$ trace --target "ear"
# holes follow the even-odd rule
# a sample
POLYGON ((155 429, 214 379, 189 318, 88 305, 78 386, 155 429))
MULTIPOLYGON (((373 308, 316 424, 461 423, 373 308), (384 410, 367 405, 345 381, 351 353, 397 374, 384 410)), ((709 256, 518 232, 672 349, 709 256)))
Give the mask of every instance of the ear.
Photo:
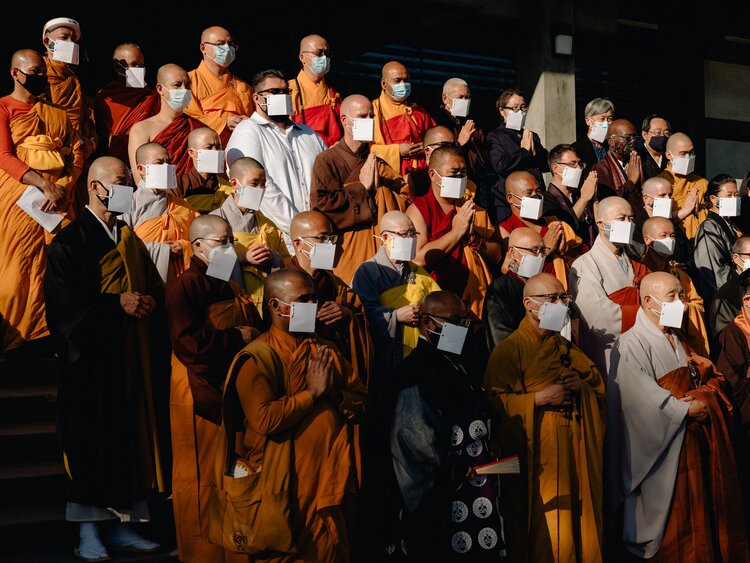
POLYGON ((592 125, 592 121, 590 117, 586 116, 585 119, 585 121, 586 125, 590 127, 592 125))
POLYGON ((643 234, 644 245, 649 246, 653 241, 654 240, 651 236, 643 234))
POLYGON ((197 150, 193 148, 188 148, 188 151, 187 151, 190 157, 194 159, 197 158, 197 150))
POLYGON ((241 188, 241 184, 240 183, 236 178, 233 177, 229 179, 229 181, 231 186, 236 189, 240 189, 241 188))
POLYGON ((298 58, 304 67, 305 60, 304 62, 304 54, 302 53, 301 52, 298 56, 298 58))
POLYGON ((381 78, 381 88, 384 90, 386 90, 386 82, 385 78, 381 78))

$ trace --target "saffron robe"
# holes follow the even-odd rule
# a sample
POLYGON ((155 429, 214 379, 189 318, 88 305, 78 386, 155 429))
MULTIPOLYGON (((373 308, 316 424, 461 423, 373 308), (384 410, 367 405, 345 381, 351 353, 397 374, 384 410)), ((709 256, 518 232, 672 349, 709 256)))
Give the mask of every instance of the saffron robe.
POLYGON ((718 337, 718 357, 716 361, 716 367, 725 377, 731 388, 732 401, 736 406, 743 430, 750 439, 750 379, 748 375, 750 367, 750 323, 742 309, 738 316, 722 330, 718 337))
POLYGON ((557 333, 545 330, 542 335, 525 317, 516 331, 498 345, 491 354, 484 377, 484 386, 489 394, 498 421, 495 437, 504 455, 519 454, 522 475, 501 477, 501 490, 505 492, 505 521, 510 561, 601 563, 603 535, 602 514, 603 479, 602 454, 604 439, 604 383, 602 375, 590 359, 576 346, 557 333), (577 372, 581 378, 580 391, 571 409, 535 405, 535 394, 556 382, 559 373, 571 370, 577 372))
POLYGON ((176 166, 176 174, 178 177, 188 172, 193 165, 192 160, 188 152, 188 137, 190 132, 194 129, 205 126, 201 122, 189 117, 185 114, 181 114, 172 121, 153 138, 152 142, 159 143, 165 147, 171 159, 171 163, 176 166))
POLYGON ((117 221, 118 241, 117 246, 90 210, 85 209, 80 217, 61 230, 52 242, 47 253, 48 264, 44 282, 48 322, 60 362, 58 431, 61 441, 68 480, 68 501, 103 508, 130 509, 134 500, 146 498, 147 491, 163 492, 169 489, 170 455, 169 422, 166 417, 168 396, 168 344, 163 337, 166 327, 163 302, 164 288, 143 244, 123 222, 117 221), (137 292, 156 298, 157 307, 148 318, 140 319, 127 315, 120 305, 120 293, 137 292))
POLYGON ((342 139, 327 150, 316 156, 312 171, 310 204, 312 209, 325 213, 337 228, 340 237, 339 246, 340 250, 333 271, 336 276, 349 283, 360 264, 373 257, 378 250, 379 221, 384 214, 393 210, 405 211, 409 201, 409 191, 405 180, 383 160, 378 157, 376 185, 372 191, 367 191, 359 179, 360 171, 369 153, 369 147, 365 146, 355 154, 342 139))
MULTIPOLYGON (((45 306, 42 286, 46 267, 46 249, 52 236, 19 207, 15 204, 28 187, 20 181, 29 169, 33 169, 49 180, 61 185, 67 191, 69 202, 73 198, 76 181, 81 171, 83 160, 78 136, 63 110, 42 100, 33 105, 25 104, 7 96, 0 99, 0 124, 6 131, 6 143, 2 148, 4 166, 0 170, 0 263, 4 269, 0 279, 0 348, 5 352, 17 348, 27 341, 43 337, 49 334, 45 318, 45 306)), ((67 217, 72 217, 72 213, 62 213, 67 217)))
POLYGON ((733 415, 724 379, 707 359, 691 354, 673 330, 674 348, 665 334, 639 309, 635 325, 620 337, 613 352, 607 392, 608 417, 607 432, 607 490, 609 511, 622 510, 622 539, 626 549, 637 556, 662 561, 700 562, 745 561, 750 559, 742 504, 737 501, 741 496, 732 442, 733 415), (704 402, 709 409, 709 419, 702 423, 688 420, 689 403, 679 399, 689 395, 704 402))
POLYGON ((263 466, 263 456, 267 439, 284 439, 284 431, 291 430, 292 458, 289 495, 291 527, 296 541, 297 555, 269 553, 256 557, 256 561, 285 561, 347 562, 351 559, 348 538, 354 499, 361 483, 361 461, 359 424, 365 416, 367 392, 358 377, 333 344, 314 338, 299 338, 273 326, 242 351, 249 355, 239 369, 236 382, 237 393, 245 416, 241 455, 251 467, 273 472, 274 467, 263 466), (333 355, 333 372, 334 386, 341 391, 342 401, 338 406, 323 397, 315 401, 307 390, 306 373, 309 359, 321 344, 329 345, 333 355), (280 389, 274 383, 282 380, 286 384, 280 389))
POLYGON ((697 197, 695 207, 692 213, 683 219, 679 224, 688 239, 693 240, 697 233, 699 225, 706 219, 710 205, 705 195, 708 185, 707 180, 694 173, 689 174, 688 176, 674 175, 671 171, 671 164, 656 177, 664 178, 671 183, 673 189, 672 194, 672 198, 680 209, 682 207, 689 192, 693 189, 697 189, 697 197))
POLYGON ((185 110, 185 114, 194 118, 217 132, 221 138, 222 146, 226 146, 232 131, 226 126, 227 118, 239 115, 250 116, 254 111, 253 94, 251 86, 246 82, 226 71, 220 78, 212 73, 202 60, 198 67, 188 73, 192 95, 190 102, 185 110))
POLYGON ((291 80, 289 84, 293 107, 293 112, 291 119, 296 122, 308 125, 321 137, 329 148, 342 137, 343 133, 340 121, 340 108, 342 100, 341 95, 333 88, 327 85, 324 77, 316 85, 302 69, 295 79, 291 80))
POLYGON ((412 103, 402 103, 394 101, 383 91, 378 98, 372 101, 374 113, 374 143, 370 148, 376 155, 384 160, 395 170, 404 176, 412 171, 422 169, 427 167, 425 158, 423 154, 416 158, 408 159, 401 159, 399 145, 403 143, 421 143, 425 132, 436 124, 433 118, 419 105, 412 103))

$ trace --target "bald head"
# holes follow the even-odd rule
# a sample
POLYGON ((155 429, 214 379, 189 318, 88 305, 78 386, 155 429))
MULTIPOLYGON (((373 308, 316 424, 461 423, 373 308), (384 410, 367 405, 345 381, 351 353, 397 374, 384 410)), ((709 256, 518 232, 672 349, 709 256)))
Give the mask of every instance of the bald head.
POLYGON ((678 296, 682 290, 680 282, 678 278, 669 272, 652 272, 644 277, 641 281, 640 290, 641 303, 643 306, 645 297, 654 297, 662 302, 667 301, 671 301, 674 299, 665 299, 671 295, 678 296))
POLYGON ((465 305, 458 296, 451 292, 442 290, 429 293, 423 299, 420 305, 420 313, 424 315, 431 315, 447 319, 450 318, 465 318, 467 315, 467 310, 465 305))
POLYGON ((340 109, 340 114, 354 117, 369 117, 372 111, 372 103, 366 96, 359 94, 353 94, 346 97, 342 102, 340 109))
POLYGON ((23 70, 24 67, 31 64, 44 66, 44 62, 40 54, 31 49, 22 49, 14 52, 11 58, 11 67, 21 68, 23 70))
POLYGON ((447 127, 443 126, 435 126, 428 129, 423 136, 423 145, 426 147, 430 145, 435 145, 439 143, 453 143, 455 140, 453 131, 447 127))
POLYGON ((608 136, 617 135, 625 135, 627 136, 636 135, 637 131, 633 123, 625 119, 617 119, 612 121, 609 127, 608 132, 608 136))
POLYGON ((328 217, 319 211, 311 210, 301 212, 295 215, 290 224, 290 236, 292 240, 304 237, 313 237, 322 234, 329 234, 333 232, 333 227, 328 217))
POLYGON ((125 42, 116 46, 113 53, 113 60, 120 62, 124 66, 128 67, 135 66, 141 66, 145 65, 145 61, 143 53, 141 49, 137 44, 130 42, 125 42))
POLYGON ((157 84, 168 85, 174 82, 182 82, 187 79, 187 72, 177 64, 169 63, 158 68, 157 75, 157 84))
POLYGON ((642 194, 653 198, 662 197, 670 197, 672 192, 672 186, 670 182, 664 178, 658 177, 652 177, 645 181, 642 186, 642 194))
POLYGON ((194 244, 197 239, 208 238, 220 238, 225 235, 227 230, 232 231, 227 221, 218 215, 207 214, 196 217, 192 222, 190 226, 189 233, 190 241, 194 244))
POLYGON ((264 167, 258 161, 251 157, 242 157, 235 160, 229 168, 230 178, 240 178, 254 171, 260 171, 265 172, 264 167))
POLYGON ((188 147, 196 150, 203 149, 212 149, 216 150, 221 149, 221 141, 219 135, 211 127, 200 127, 191 131, 188 136, 188 147))
POLYGON ((509 236, 509 241, 508 243, 509 247, 534 248, 540 248, 543 244, 543 238, 536 230, 526 227, 513 229, 509 236))
POLYGON ((110 177, 115 176, 129 178, 130 175, 126 164, 118 158, 109 156, 103 156, 94 160, 89 167, 87 180, 89 183, 95 180, 100 181, 106 185, 108 183, 121 183, 119 182, 111 182, 110 177))
POLYGON ((137 164, 150 164, 157 163, 157 161, 168 162, 169 158, 167 149, 161 144, 154 142, 148 142, 138 147, 135 157, 137 164))
POLYGON ((676 156, 682 156, 678 154, 676 154, 684 151, 688 151, 693 149, 693 143, 689 136, 681 132, 675 132, 667 139, 666 151, 676 156))
POLYGON ((449 146, 437 148, 431 153, 429 163, 429 168, 438 171, 442 176, 451 175, 455 172, 461 175, 465 175, 465 166, 466 168, 465 158, 460 148, 449 146), (446 171, 444 167, 451 169, 446 171))
POLYGON ((328 50, 328 44, 326 39, 320 35, 316 34, 312 34, 306 36, 301 39, 300 44, 300 55, 304 52, 311 52, 317 51, 323 49, 328 50), (320 45, 322 44, 326 45, 323 47, 320 45))
POLYGON ((674 225, 671 220, 663 217, 651 217, 645 221, 642 227, 642 233, 643 237, 648 237, 653 240, 665 238, 674 235, 674 225))
POLYGON ((315 287, 312 279, 309 274, 301 270, 285 269, 281 269, 273 272, 266 277, 264 284, 264 303, 268 306, 271 300, 277 300, 289 303, 300 300, 300 297, 315 297, 315 287))
POLYGON ((381 74, 383 79, 390 80, 395 75, 401 75, 405 73, 408 77, 408 71, 405 65, 397 61, 390 61, 383 66, 381 74))
POLYGON ((523 297, 526 298, 532 295, 537 295, 553 293, 560 294, 565 292, 564 288, 558 279, 554 275, 547 273, 540 273, 529 278, 524 286, 523 297))
POLYGON ((632 208, 626 199, 617 196, 610 196, 600 201, 598 207, 598 212, 599 220, 609 223, 614 220, 618 220, 622 216, 632 217, 632 208))
POLYGON ((230 42, 232 38, 230 32, 223 27, 217 26, 212 26, 207 28, 202 32, 201 37, 201 43, 214 43, 222 41, 230 42))
POLYGON ((404 213, 395 209, 383 215, 379 223, 380 232, 385 231, 401 232, 415 229, 414 225, 411 219, 404 213))
POLYGON ((529 197, 539 193, 539 188, 537 180, 531 173, 524 171, 517 171, 508 175, 506 179, 506 196, 510 202, 516 205, 520 205, 516 198, 529 197))

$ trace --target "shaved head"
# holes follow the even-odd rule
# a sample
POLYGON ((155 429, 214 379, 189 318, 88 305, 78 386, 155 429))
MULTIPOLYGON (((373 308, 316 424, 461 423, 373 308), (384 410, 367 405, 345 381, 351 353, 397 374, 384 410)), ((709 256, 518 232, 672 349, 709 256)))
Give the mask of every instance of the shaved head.
POLYGON ((274 299, 289 303, 295 300, 300 296, 306 294, 315 296, 315 288, 312 277, 304 271, 289 269, 280 269, 269 274, 266 278, 264 284, 264 303, 267 307, 270 301, 274 299))
POLYGON ((420 313, 426 315, 432 315, 445 318, 458 317, 467 317, 467 310, 465 305, 458 296, 451 292, 440 290, 427 294, 423 299, 420 305, 420 313))
POLYGON ((290 237, 293 241, 298 238, 305 237, 316 236, 322 233, 333 233, 333 225, 326 215, 318 211, 311 210, 301 212, 295 215, 290 224, 290 237))
POLYGON ((663 238, 664 235, 669 236, 670 234, 674 234, 674 225, 671 220, 663 217, 651 217, 645 221, 642 227, 642 233, 643 237, 649 236, 652 239, 658 239, 663 238))
POLYGON ((345 114, 354 117, 369 116, 372 111, 372 103, 366 96, 359 94, 353 94, 346 97, 342 102, 340 109, 340 114, 345 114))
POLYGON ((414 225, 411 219, 404 213, 395 209, 394 211, 390 211, 383 215, 378 225, 381 231, 389 231, 400 232, 415 229, 414 225))
POLYGON ((106 184, 109 180, 109 176, 121 176, 130 177, 128 168, 124 162, 115 157, 107 156, 103 156, 94 160, 89 167, 87 179, 89 183, 95 180, 98 180, 106 184))
POLYGON ((540 273, 529 278, 524 286, 523 297, 526 298, 532 295, 537 295, 553 293, 559 294, 565 291, 561 283, 554 275, 547 273, 540 273))
POLYGON ((608 132, 608 136, 617 135, 636 135, 637 131, 635 125, 631 122, 625 119, 617 119, 613 120, 609 127, 608 132))
POLYGON ((632 208, 626 199, 617 196, 611 196, 599 201, 598 210, 599 219, 605 222, 610 222, 622 214, 628 215, 632 215, 632 208))
POLYGON ((328 49, 328 44, 326 39, 320 35, 316 34, 312 34, 306 36, 301 39, 300 44, 300 55, 305 51, 316 51, 320 49, 328 49))
POLYGON ((509 236, 509 247, 521 247, 528 248, 541 247, 543 244, 543 237, 538 232, 531 228, 525 227, 517 228, 512 231, 509 236))
POLYGON ((161 144, 154 142, 148 142, 140 146, 136 151, 135 159, 137 164, 147 164, 152 162, 161 158, 167 158, 169 157, 167 149, 161 144))
POLYGON ((164 85, 174 81, 182 81, 182 79, 187 77, 187 72, 177 64, 169 63, 160 67, 157 72, 157 83, 164 85))
POLYGON ((30 49, 23 49, 14 52, 11 59, 11 67, 23 67, 27 64, 40 65, 44 66, 44 62, 42 56, 34 50, 30 49))
POLYGON ((408 75, 408 71, 405 65, 397 61, 390 61, 383 66, 381 75, 383 79, 389 80, 395 75, 400 75, 404 74, 408 75))
POLYGON ((677 132, 668 137, 666 151, 669 151, 671 153, 679 152, 681 150, 687 150, 687 147, 692 147, 693 143, 689 136, 681 132, 677 132), (686 148, 680 148, 684 146, 686 148))
POLYGON ((258 161, 251 157, 241 157, 234 161, 230 167, 229 171, 230 173, 230 178, 239 178, 244 176, 250 172, 256 170, 265 171, 264 167, 258 161))
POLYGON ((465 158, 460 148, 456 147, 438 147, 430 154, 429 168, 436 170, 447 163, 452 168, 465 168, 465 158))
POLYGON ((506 196, 514 195, 520 198, 524 197, 528 197, 539 192, 539 187, 536 178, 529 172, 519 170, 512 173, 507 176, 505 185, 506 189, 506 196))
POLYGON ((423 136, 423 146, 446 142, 452 143, 455 142, 454 134, 452 130, 444 126, 435 126, 428 129, 423 136))
POLYGON ((218 26, 207 27, 202 33, 201 36, 201 43, 211 42, 212 43, 227 39, 231 40, 231 35, 229 31, 222 27, 218 26))
POLYGON ((226 220, 218 215, 207 214, 196 217, 191 223, 189 231, 189 236, 191 243, 201 238, 211 238, 217 234, 222 234, 228 229, 231 233, 231 228, 226 220))
POLYGON ((640 290, 641 304, 646 296, 651 296, 655 297, 661 301, 664 301, 664 297, 671 291, 675 291, 678 295, 682 287, 678 278, 669 272, 653 272, 646 275, 641 281, 640 290))
POLYGON ((124 62, 127 66, 144 65, 145 61, 142 50, 139 45, 131 42, 125 42, 116 46, 113 53, 113 59, 119 61, 124 62))
POLYGON ((188 136, 188 147, 194 149, 202 149, 209 145, 216 146, 221 149, 221 141, 218 134, 211 127, 200 127, 191 131, 188 136))
POLYGON ((644 182, 642 188, 643 195, 647 195, 653 197, 663 197, 664 192, 671 195, 672 190, 672 186, 670 182, 664 178, 658 177, 652 177, 644 182))

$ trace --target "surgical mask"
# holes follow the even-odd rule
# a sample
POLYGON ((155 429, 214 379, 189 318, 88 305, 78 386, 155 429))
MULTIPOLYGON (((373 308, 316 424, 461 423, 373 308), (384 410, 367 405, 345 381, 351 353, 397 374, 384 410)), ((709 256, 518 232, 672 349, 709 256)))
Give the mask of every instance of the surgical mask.
POLYGON ((315 269, 328 270, 332 270, 334 266, 336 245, 329 242, 323 243, 310 243, 304 239, 300 239, 303 243, 308 245, 312 249, 308 251, 301 249, 300 251, 310 259, 311 267, 315 269))
POLYGON ((236 56, 236 47, 229 45, 213 45, 214 51, 214 55, 213 60, 219 65, 224 67, 228 66, 235 60, 236 56))
POLYGON ((672 173, 682 175, 687 175, 693 172, 695 165, 695 155, 692 155, 684 157, 675 157, 672 159, 671 168, 672 173))
POLYGON ((468 334, 468 327, 458 325, 439 320, 432 316, 428 315, 436 323, 442 323, 442 327, 440 333, 426 328, 426 330, 433 335, 439 335, 439 339, 436 348, 442 351, 458 355, 462 352, 465 341, 468 334))
POLYGON ((743 262, 743 271, 750 269, 750 259, 744 259, 743 262))
POLYGON ((467 185, 467 176, 454 177, 446 176, 442 176, 435 170, 436 175, 441 178, 440 192, 440 196, 444 198, 455 199, 460 199, 464 197, 467 185))
POLYGON ((330 67, 330 58, 324 55, 320 56, 316 56, 312 57, 311 62, 310 68, 313 73, 317 75, 324 75, 329 71, 330 67))
POLYGON ((266 96, 266 114, 270 117, 287 117, 293 113, 291 95, 287 94, 271 94, 266 96))
POLYGON ((17 70, 25 76, 25 81, 22 85, 30 95, 37 97, 44 93, 48 85, 48 79, 46 74, 39 75, 27 74, 19 69, 17 70))
POLYGON ((671 219, 672 215, 673 202, 671 198, 653 198, 652 209, 652 216, 658 217, 662 217, 666 218, 671 219))
POLYGON ((590 132, 590 138, 600 143, 604 143, 609 128, 609 124, 606 120, 602 122, 595 122, 591 125, 590 132))
POLYGON ((411 84, 407 82, 400 82, 402 83, 392 84, 388 83, 392 86, 392 96, 395 100, 400 101, 404 100, 410 96, 411 92, 411 84))
POLYGON ((563 165, 564 169, 562 175, 562 182, 566 187, 573 188, 578 188, 580 181, 582 175, 583 169, 578 167, 572 167, 563 165))
POLYGON ((635 223, 626 221, 615 220, 610 223, 609 226, 604 221, 605 227, 604 232, 610 242, 616 244, 628 245, 632 243, 632 239, 635 228, 635 223))
POLYGON ((69 64, 78 65, 79 63, 79 54, 80 48, 78 44, 74 42, 64 41, 50 41, 49 46, 51 53, 51 57, 53 60, 69 64))
POLYGON ((172 164, 146 164, 144 173, 145 179, 145 187, 149 189, 164 190, 177 188, 176 166, 172 164))
POLYGON ((533 220, 537 220, 542 216, 543 208, 542 209, 543 199, 539 196, 534 196, 530 197, 525 197, 521 198, 520 216, 523 218, 533 220))
POLYGON ((740 215, 741 205, 741 198, 737 197, 725 197, 723 198, 718 198, 719 215, 725 217, 735 217, 740 215))
POLYGON ((196 170, 200 173, 212 173, 216 174, 224 172, 225 167, 225 151, 221 150, 201 149, 197 149, 197 155, 196 170))
POLYGON ((530 297, 529 299, 533 302, 540 305, 540 309, 535 313, 540 322, 540 328, 553 331, 558 333, 562 332, 564 326, 569 315, 569 309, 567 305, 559 302, 555 303, 549 302, 541 302, 530 297))
POLYGON ((386 240, 386 245, 389 252, 389 256, 391 260, 397 260, 405 262, 413 260, 416 255, 416 238, 407 238, 392 236, 386 240))
POLYGON ((374 119, 369 117, 365 118, 355 118, 347 115, 348 119, 352 122, 351 133, 354 141, 367 142, 372 142, 374 139, 374 119))
POLYGON ((212 277, 226 281, 230 278, 238 259, 233 244, 228 243, 210 249, 208 255, 209 265, 206 274, 212 277))
POLYGON ((665 151, 668 139, 668 137, 664 136, 652 136, 649 141, 649 145, 655 152, 662 153, 665 151))
POLYGON ((517 274, 521 277, 528 279, 542 272, 544 264, 545 258, 542 256, 529 255, 523 254, 517 269, 517 274))
POLYGON ((145 76, 145 72, 147 70, 143 67, 129 67, 125 69, 124 75, 125 79, 126 87, 137 88, 146 88, 145 76))
POLYGON ((649 309, 655 314, 659 314, 659 325, 674 328, 680 328, 682 324, 684 312, 684 303, 680 300, 669 302, 661 302, 653 296, 650 297, 661 306, 660 312, 658 312, 652 308, 649 309))
POLYGON ((279 313, 280 316, 290 319, 289 326, 289 331, 296 333, 315 333, 317 309, 317 303, 313 302, 295 302, 289 303, 279 300, 279 303, 290 306, 290 314, 279 313))
POLYGON ((653 250, 664 256, 668 257, 672 255, 674 252, 676 241, 675 237, 668 237, 666 238, 653 240, 652 245, 653 250))
POLYGON ((124 213, 131 213, 133 205, 133 194, 134 190, 132 186, 112 185, 109 187, 107 197, 97 196, 101 203, 106 206, 108 210, 115 215, 120 215, 124 213))
POLYGON ((509 109, 505 122, 505 127, 509 129, 520 131, 524 126, 527 112, 519 110, 520 111, 510 111, 509 109))
POLYGON ((470 105, 471 99, 455 98, 451 98, 452 104, 450 110, 451 115, 455 117, 467 117, 469 112, 470 105))
POLYGON ((244 209, 249 209, 255 211, 259 210, 265 191, 265 187, 247 186, 242 186, 237 190, 238 196, 238 200, 237 202, 238 206, 244 209))
POLYGON ((182 110, 189 105, 191 98, 191 91, 188 89, 169 89, 169 97, 166 101, 173 110, 178 111, 182 110))

